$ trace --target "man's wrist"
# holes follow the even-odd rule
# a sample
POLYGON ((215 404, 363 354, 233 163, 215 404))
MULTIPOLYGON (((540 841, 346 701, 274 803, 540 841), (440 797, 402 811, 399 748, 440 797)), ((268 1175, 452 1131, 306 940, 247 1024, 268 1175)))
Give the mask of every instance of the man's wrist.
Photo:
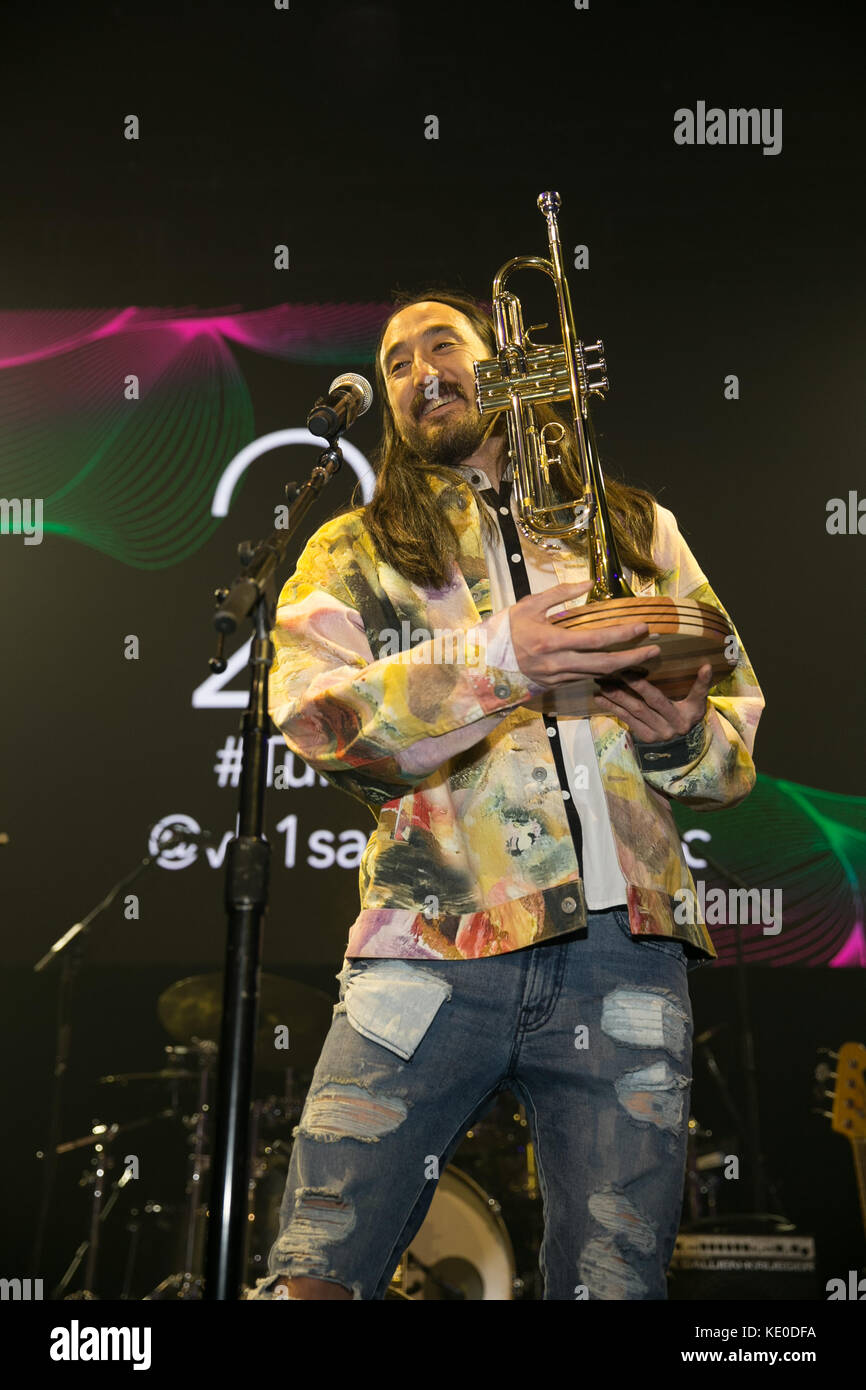
POLYGON ((635 751, 642 770, 649 771, 664 771, 686 766, 698 760, 705 748, 707 733, 706 715, 689 730, 669 740, 657 742, 647 742, 634 738, 635 751))

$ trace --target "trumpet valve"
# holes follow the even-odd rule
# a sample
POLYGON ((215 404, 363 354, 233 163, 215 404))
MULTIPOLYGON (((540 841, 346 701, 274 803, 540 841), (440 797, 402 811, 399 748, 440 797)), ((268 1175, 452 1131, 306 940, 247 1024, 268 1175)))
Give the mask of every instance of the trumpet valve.
POLYGON ((550 452, 550 448, 558 444, 564 436, 564 428, 556 422, 549 422, 541 430, 539 436, 539 461, 545 484, 550 485, 549 470, 551 465, 561 466, 561 454, 550 452), (548 437, 548 432, 556 432, 554 437, 548 437))

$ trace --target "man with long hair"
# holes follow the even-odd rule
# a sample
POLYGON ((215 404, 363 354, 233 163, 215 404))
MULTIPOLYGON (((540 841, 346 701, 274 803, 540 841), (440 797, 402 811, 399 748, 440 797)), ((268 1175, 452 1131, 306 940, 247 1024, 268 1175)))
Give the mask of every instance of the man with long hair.
MULTIPOLYGON (((584 600, 589 586, 585 541, 542 542, 520 525, 502 415, 482 416, 475 405, 473 363, 496 354, 493 326, 482 305, 465 295, 432 289, 397 302, 377 344, 375 369, 384 418, 374 497, 333 517, 311 537, 281 594, 276 615, 270 713, 294 753, 370 809, 376 822, 360 866, 360 912, 350 929, 334 1014, 297 1129, 269 1272, 249 1297, 381 1299, 427 1212, 439 1177, 471 1125, 506 1088, 526 1105, 543 1200, 544 1236, 539 1259, 546 1299, 663 1299, 682 1202, 691 1078, 692 1018, 687 973, 717 954, 698 910, 679 910, 696 896, 669 802, 710 810, 739 803, 754 785, 753 745, 764 700, 738 636, 737 665, 716 685, 705 665, 684 699, 668 700, 640 668, 659 654, 641 623, 588 632, 561 628, 546 619, 551 610, 584 600), (594 681, 591 707, 568 704, 594 681)), ((720 605, 669 512, 644 491, 611 481, 606 489, 617 547, 631 588, 720 605)), ((559 496, 579 496, 573 440, 565 437, 554 469, 559 496)))

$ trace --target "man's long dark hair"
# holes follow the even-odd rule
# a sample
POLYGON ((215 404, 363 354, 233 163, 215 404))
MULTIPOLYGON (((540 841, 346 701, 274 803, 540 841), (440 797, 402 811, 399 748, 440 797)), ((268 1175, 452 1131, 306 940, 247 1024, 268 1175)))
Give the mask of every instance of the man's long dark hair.
MULTIPOLYGON (((458 536, 434 492, 426 484, 426 476, 435 474, 453 483, 455 470, 427 463, 404 442, 397 430, 388 401, 386 385, 380 362, 380 350, 389 321, 398 311, 416 303, 431 301, 449 305, 467 318, 489 350, 489 357, 497 355, 494 323, 482 303, 466 293, 444 289, 431 289, 417 293, 397 293, 393 309, 380 334, 375 353, 375 380, 382 407, 382 435, 371 461, 377 476, 375 494, 363 510, 363 520, 381 556, 398 572, 421 587, 445 587, 458 549, 458 536)), ((605 489, 616 545, 622 562, 643 579, 657 579, 664 573, 653 563, 651 551, 654 525, 653 495, 646 491, 606 478, 605 489)), ((561 472, 567 491, 562 500, 582 493, 576 450, 567 418, 554 405, 534 407, 540 424, 555 421, 566 426, 566 435, 557 447, 562 459, 561 472)), ((491 536, 495 534, 495 524, 474 489, 482 521, 491 536)), ((586 541, 574 536, 565 541, 579 556, 586 553, 586 541)), ((504 415, 496 417, 492 431, 505 434, 504 415)))

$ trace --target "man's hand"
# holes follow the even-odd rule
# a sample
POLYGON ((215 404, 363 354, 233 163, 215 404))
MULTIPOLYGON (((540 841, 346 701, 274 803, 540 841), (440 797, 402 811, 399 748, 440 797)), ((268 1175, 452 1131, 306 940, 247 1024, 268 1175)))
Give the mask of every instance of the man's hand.
POLYGON ((546 611, 578 596, 592 587, 592 581, 559 584, 537 594, 528 595, 510 608, 511 638, 520 671, 541 687, 551 687, 580 679, 609 676, 659 656, 660 650, 656 644, 618 652, 606 650, 612 645, 642 636, 649 631, 646 623, 626 622, 602 629, 584 631, 564 628, 545 620, 546 611))
POLYGON ((699 670, 694 684, 686 697, 678 701, 670 701, 647 679, 632 677, 624 673, 615 680, 600 680, 598 684, 603 693, 595 697, 595 703, 605 712, 625 723, 638 740, 649 743, 669 741, 686 733, 704 718, 707 706, 707 696, 712 680, 712 666, 704 665, 699 670))

